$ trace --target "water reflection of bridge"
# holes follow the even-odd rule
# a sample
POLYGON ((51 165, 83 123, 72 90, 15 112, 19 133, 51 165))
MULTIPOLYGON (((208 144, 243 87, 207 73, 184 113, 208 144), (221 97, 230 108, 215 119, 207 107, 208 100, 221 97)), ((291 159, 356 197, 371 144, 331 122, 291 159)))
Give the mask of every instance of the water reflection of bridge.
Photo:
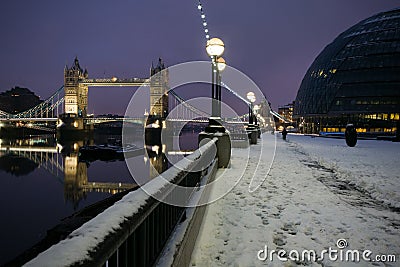
POLYGON ((137 187, 136 183, 109 182, 89 181, 88 176, 88 164, 79 160, 79 147, 83 145, 83 141, 74 143, 67 147, 63 147, 59 144, 46 145, 47 140, 40 140, 39 138, 35 140, 33 139, 15 141, 8 143, 0 142, 0 157, 11 155, 30 160, 36 164, 37 168, 42 168, 60 181, 64 186, 64 195, 65 199, 71 201, 76 207, 81 199, 85 197, 87 193, 94 192, 101 192, 113 194, 137 187), (64 150, 68 151, 67 153, 61 152, 64 150))
POLYGON ((136 184, 124 183, 119 183, 99 182, 90 182, 86 184, 83 184, 82 187, 83 191, 88 192, 96 191, 97 192, 110 192, 114 194, 118 192, 128 190, 137 187, 137 185, 136 184))
POLYGON ((58 177, 64 173, 64 163, 58 147, 47 147, 25 146, 8 146, 0 145, 0 151, 4 154, 13 154, 30 160, 37 164, 39 167, 43 168, 54 176, 58 177))

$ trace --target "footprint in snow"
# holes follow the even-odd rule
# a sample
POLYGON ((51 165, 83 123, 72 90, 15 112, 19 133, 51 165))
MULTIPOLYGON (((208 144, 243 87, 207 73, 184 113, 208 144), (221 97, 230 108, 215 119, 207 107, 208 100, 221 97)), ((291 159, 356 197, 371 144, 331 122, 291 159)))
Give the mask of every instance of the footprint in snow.
POLYGON ((281 227, 282 230, 292 235, 296 235, 297 233, 296 225, 293 223, 284 223, 283 227, 281 227))
POLYGON ((286 243, 285 239, 287 238, 282 234, 276 234, 273 238, 273 243, 277 246, 284 246, 286 243))

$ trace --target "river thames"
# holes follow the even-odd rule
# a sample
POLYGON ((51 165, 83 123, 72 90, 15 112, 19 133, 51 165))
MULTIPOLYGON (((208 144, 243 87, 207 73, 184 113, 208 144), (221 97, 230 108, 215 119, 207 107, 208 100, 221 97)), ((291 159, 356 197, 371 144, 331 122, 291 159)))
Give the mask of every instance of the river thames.
MULTIPOLYGON (((1 234, 0 245, 1 251, 0 265, 4 264, 39 242, 48 235, 48 231, 75 214, 79 214, 84 210, 97 206, 99 202, 109 198, 116 198, 128 189, 134 190, 137 186, 134 178, 129 171, 123 158, 84 158, 80 152, 83 145, 102 145, 113 146, 121 141, 121 135, 96 135, 92 138, 83 140, 65 141, 60 142, 52 135, 42 135, 18 140, 10 139, 0 139, 0 196, 1 200, 0 213, 3 218, 0 223, 1 234)), ((132 145, 137 148, 137 152, 133 154, 135 165, 135 174, 140 181, 153 178, 157 173, 168 169, 168 164, 164 152, 169 154, 168 149, 159 153, 150 147, 143 149, 143 140, 139 138, 132 145)), ((197 149, 197 134, 193 132, 187 132, 176 138, 181 150, 188 151, 197 149)), ((175 150, 176 143, 170 150, 175 150)))

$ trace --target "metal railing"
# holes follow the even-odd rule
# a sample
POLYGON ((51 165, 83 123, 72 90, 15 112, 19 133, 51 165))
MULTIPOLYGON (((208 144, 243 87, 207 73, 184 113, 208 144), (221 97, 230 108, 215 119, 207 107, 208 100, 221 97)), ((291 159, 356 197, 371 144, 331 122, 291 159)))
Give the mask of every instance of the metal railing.
POLYGON ((178 223, 185 218, 186 208, 169 204, 178 198, 189 202, 193 193, 197 190, 202 178, 211 173, 215 173, 214 169, 217 168, 216 159, 205 161, 205 158, 210 159, 210 155, 214 155, 215 140, 210 141, 192 154, 182 160, 161 175, 155 178, 141 188, 156 192, 156 198, 148 195, 141 189, 131 192, 121 200, 105 211, 70 234, 67 238, 40 254, 26 265, 29 266, 43 266, 43 264, 51 265, 53 261, 59 265, 78 266, 151 266, 156 262, 171 234, 178 223), (106 225, 111 228, 107 234, 98 230, 101 225, 106 225), (187 188, 182 195, 182 189, 178 195, 176 185, 187 188), (120 206, 124 207, 123 211, 125 215, 121 216, 120 206), (89 232, 89 237, 79 236, 89 232), (115 223, 115 219, 121 217, 119 223, 115 223), (68 255, 73 252, 79 255, 68 255), (87 244, 86 247, 82 247, 82 243, 87 244), (131 209, 127 216, 127 209, 131 209), (76 247, 80 248, 78 253, 76 247), (196 171, 191 172, 195 167, 196 171), (163 199, 163 202, 156 199, 163 199))

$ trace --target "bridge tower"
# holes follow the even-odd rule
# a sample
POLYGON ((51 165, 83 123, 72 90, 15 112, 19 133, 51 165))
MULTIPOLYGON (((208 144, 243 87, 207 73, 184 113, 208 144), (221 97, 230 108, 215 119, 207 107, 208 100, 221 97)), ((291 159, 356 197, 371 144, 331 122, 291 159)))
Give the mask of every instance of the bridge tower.
POLYGON ((87 79, 88 75, 87 69, 83 70, 79 64, 78 58, 76 57, 73 64, 70 68, 66 64, 64 71, 64 91, 65 95, 64 102, 64 111, 65 113, 60 116, 61 121, 63 122, 61 130, 65 131, 87 130, 88 126, 83 122, 87 115, 88 93, 88 86, 81 83, 83 79, 87 79))
POLYGON ((66 64, 64 71, 64 86, 65 94, 64 107, 65 113, 61 117, 66 129, 83 130, 85 127, 83 119, 87 117, 88 93, 88 86, 81 83, 82 80, 87 78, 88 74, 87 69, 83 70, 80 66, 78 58, 76 57, 73 65, 69 68, 66 64))
POLYGON ((168 115, 168 96, 169 82, 168 69, 166 69, 164 64, 160 57, 157 65, 155 68, 152 63, 150 71, 150 111, 146 122, 145 137, 145 143, 148 145, 157 145, 161 144, 161 129, 166 128, 166 119, 168 115))
POLYGON ((86 68, 84 72, 80 66, 78 58, 75 58, 73 66, 71 68, 65 67, 64 74, 65 103, 65 113, 69 114, 73 114, 79 117, 86 117, 87 113, 88 86, 80 84, 80 81, 88 77, 88 73, 86 68))
POLYGON ((168 69, 166 69, 164 63, 160 57, 157 65, 155 68, 152 63, 150 71, 150 110, 149 117, 154 117, 164 119, 168 116, 168 93, 169 85, 168 69))

